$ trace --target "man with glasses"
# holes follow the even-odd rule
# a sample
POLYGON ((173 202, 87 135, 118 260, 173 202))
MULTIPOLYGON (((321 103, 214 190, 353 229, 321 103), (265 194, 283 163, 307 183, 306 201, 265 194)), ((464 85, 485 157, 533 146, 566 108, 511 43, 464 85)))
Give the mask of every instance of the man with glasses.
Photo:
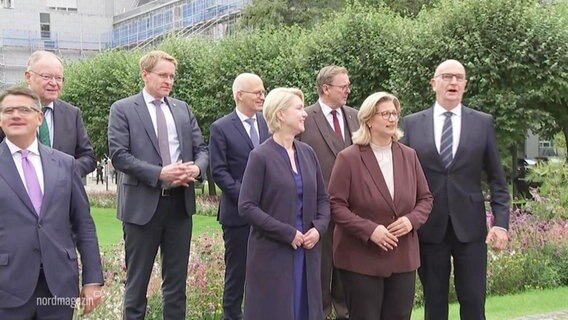
POLYGON ((465 69, 461 63, 455 60, 447 60, 438 66, 430 82, 437 99, 432 108, 404 117, 404 133, 403 142, 416 150, 435 200, 432 211, 426 223, 418 230, 420 243, 421 264, 419 275, 424 289, 425 305, 425 319, 440 320, 448 319, 448 303, 449 281, 452 260, 456 290, 460 306, 460 319, 485 320, 484 309, 486 285, 487 245, 499 250, 504 248, 508 240, 507 232, 509 217, 509 196, 498 152, 492 116, 466 107, 461 102, 467 82, 465 69), (486 175, 491 197, 491 207, 494 217, 494 225, 487 231, 484 197, 482 191, 482 172, 486 175))
MULTIPOLYGON (((305 109, 308 115, 305 121, 305 131, 299 135, 298 139, 310 145, 314 150, 319 160, 324 180, 327 187, 337 154, 352 143, 351 134, 359 128, 356 109, 346 106, 347 99, 351 90, 347 68, 331 65, 321 69, 316 78, 316 84, 319 97, 318 101, 305 109)), ((337 319, 348 319, 348 314, 341 282, 339 278, 339 271, 333 267, 332 256, 332 240, 334 224, 331 220, 327 231, 322 240, 322 266, 321 275, 323 307, 324 316, 328 317, 334 308, 337 319)))
POLYGON ((98 242, 86 194, 76 170, 78 162, 68 155, 38 143, 36 132, 43 120, 39 98, 31 89, 14 87, 0 93, 0 124, 6 136, 0 147, 0 222, 0 319, 6 320, 25 319, 72 319, 75 305, 80 301, 85 313, 91 312, 101 301, 103 278, 98 242), (79 292, 79 274, 77 249, 80 254, 82 274, 82 287, 79 292))
MULTIPOLYGON (((80 109, 66 102, 59 99, 64 82, 64 72, 63 61, 53 53, 45 51, 35 51, 29 58, 24 76, 29 88, 39 96, 41 102, 44 119, 38 130, 38 139, 43 144, 73 156, 77 161, 77 169, 82 178, 96 169, 96 160, 94 151, 84 126, 80 109)), ((5 135, 0 131, 0 141, 5 135)))
POLYGON ((142 92, 115 102, 111 106, 108 128, 108 139, 110 155, 113 167, 123 173, 119 182, 118 217, 123 223, 126 267, 126 278, 123 319, 144 319, 147 305, 146 293, 158 248, 161 254, 163 305, 163 319, 185 319, 186 307, 186 282, 192 230, 192 215, 195 211, 195 190, 194 181, 203 179, 208 165, 208 152, 196 119, 186 102, 170 97, 176 73, 177 60, 164 51, 150 51, 140 59, 140 74, 144 83, 142 92))
POLYGON ((263 142, 269 137, 268 127, 261 112, 264 103, 265 89, 260 77, 251 73, 244 73, 237 76, 233 84, 233 95, 236 107, 234 111, 212 123, 210 130, 209 148, 211 168, 214 180, 222 191, 218 212, 218 220, 222 226, 225 249, 225 278, 223 296, 223 319, 228 320, 242 319, 242 311, 241 306, 243 300, 246 268, 247 248, 250 226, 238 213, 238 200, 241 183, 250 151, 263 142))

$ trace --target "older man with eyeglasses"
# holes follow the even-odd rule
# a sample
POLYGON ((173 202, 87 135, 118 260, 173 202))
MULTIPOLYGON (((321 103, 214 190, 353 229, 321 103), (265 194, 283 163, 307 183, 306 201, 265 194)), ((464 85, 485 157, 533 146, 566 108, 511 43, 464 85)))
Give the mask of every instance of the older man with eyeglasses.
MULTIPOLYGON (((64 68, 62 59, 50 52, 44 51, 35 51, 28 60, 27 68, 24 74, 28 86, 40 99, 44 116, 43 121, 38 129, 38 139, 43 144, 73 156, 77 161, 77 170, 81 176, 85 176, 96 169, 96 159, 93 148, 84 126, 80 109, 64 101, 59 99, 64 82, 64 68)), ((0 140, 4 138, 4 133, 0 131, 0 140)))
POLYGON ((448 320, 448 303, 449 279, 453 262, 453 270, 457 295, 460 303, 460 316, 462 320, 468 319, 477 320, 485 319, 484 310, 486 288, 487 244, 496 249, 503 249, 508 241, 507 231, 509 220, 509 196, 502 165, 500 161, 492 116, 469 108, 461 104, 467 81, 465 67, 457 60, 446 60, 437 67, 430 83, 436 95, 436 102, 429 109, 404 117, 404 143, 416 150, 435 200, 429 219, 419 231, 421 263, 419 274, 424 289, 425 307, 425 320, 448 320), (493 226, 487 231, 485 207, 481 181, 483 174, 487 177, 491 198, 491 208, 495 218, 493 226))

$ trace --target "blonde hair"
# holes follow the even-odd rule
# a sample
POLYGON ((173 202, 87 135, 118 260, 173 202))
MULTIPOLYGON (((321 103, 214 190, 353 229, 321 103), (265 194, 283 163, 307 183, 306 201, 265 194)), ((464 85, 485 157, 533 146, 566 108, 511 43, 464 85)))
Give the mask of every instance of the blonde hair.
POLYGON ((149 72, 153 70, 160 60, 164 60, 168 61, 174 64, 175 67, 177 67, 177 61, 174 57, 163 51, 159 50, 155 50, 149 52, 143 56, 141 58, 139 61, 140 71, 147 71, 149 72))
MULTIPOLYGON (((367 97, 361 106, 358 113, 358 118, 360 126, 358 130, 353 133, 352 140, 354 144, 361 145, 368 145, 371 141, 371 134, 370 129, 367 124, 377 112, 378 104, 385 102, 393 102, 394 106, 399 114, 401 110, 400 103, 397 97, 387 92, 376 92, 367 97)), ((396 133, 392 137, 393 141, 397 141, 402 135, 401 131, 397 129, 396 133)))
POLYGON ((321 68, 316 78, 316 83, 318 95, 323 95, 323 85, 330 84, 333 80, 336 75, 341 74, 348 74, 347 68, 343 67, 332 65, 321 68))
POLYGON ((303 92, 299 89, 295 88, 282 88, 276 88, 270 91, 266 97, 264 102, 263 109, 263 114, 268 126, 270 132, 273 133, 279 131, 281 125, 277 115, 279 111, 287 109, 291 106, 292 99, 296 96, 300 98, 304 103, 304 96, 303 92))

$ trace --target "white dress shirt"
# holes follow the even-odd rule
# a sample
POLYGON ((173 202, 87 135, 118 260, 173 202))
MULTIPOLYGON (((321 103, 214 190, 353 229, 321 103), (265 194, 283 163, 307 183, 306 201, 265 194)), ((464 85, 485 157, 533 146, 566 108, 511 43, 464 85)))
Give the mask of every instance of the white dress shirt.
MULTIPOLYGON (((169 107, 164 107, 165 103, 163 98, 162 101, 162 108, 166 121, 168 136, 169 148, 172 164, 180 160, 181 150, 179 139, 177 134, 175 122, 171 111, 169 107)), ((156 99, 149 94, 144 88, 143 91, 143 96, 151 118, 155 133, 157 138, 158 134, 156 114, 156 106, 152 103, 156 99)))
POLYGON ((376 158, 384 178, 386 184, 392 199, 394 199, 394 179, 393 164, 392 147, 392 143, 390 143, 386 146, 381 147, 372 143, 370 143, 371 148, 376 158))
MULTIPOLYGON (((245 121, 250 118, 244 114, 237 109, 235 109, 237 115, 244 127, 249 137, 250 137, 250 135, 251 125, 247 122, 245 121)), ((251 118, 255 119, 254 124, 257 133, 258 133, 260 139, 260 133, 258 125, 258 121, 255 113, 251 118)))
POLYGON ((344 116, 342 110, 342 108, 333 109, 327 105, 320 99, 319 98, 319 103, 322 111, 331 128, 335 131, 334 125, 333 122, 333 116, 330 112, 334 110, 336 111, 336 115, 338 119, 340 128, 341 128, 342 137, 345 137, 345 125, 344 116))
MULTIPOLYGON (((436 148, 440 153, 441 138, 444 122, 447 117, 443 114, 448 111, 441 106, 436 102, 434 106, 433 113, 434 135, 436 148)), ((462 118, 462 105, 460 104, 454 108, 449 111, 453 113, 451 118, 452 124, 453 134, 452 151, 452 155, 454 158, 459 144, 460 138, 462 118)))
MULTIPOLYGON (((35 170, 39 183, 43 195, 44 191, 44 178, 42 165, 38 147, 38 141, 36 138, 34 141, 27 149, 29 152, 28 159, 32 164, 35 170)), ((20 152, 21 148, 20 148, 14 144, 6 137, 5 140, 8 147, 11 153, 18 172, 27 192, 28 187, 26 182, 22 165, 22 156, 20 152)))

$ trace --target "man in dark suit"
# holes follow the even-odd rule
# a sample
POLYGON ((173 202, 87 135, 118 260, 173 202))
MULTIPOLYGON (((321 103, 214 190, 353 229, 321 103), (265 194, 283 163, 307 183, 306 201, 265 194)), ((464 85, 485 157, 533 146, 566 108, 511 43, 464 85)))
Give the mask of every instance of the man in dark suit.
POLYGON ((241 308, 244 291, 246 268, 247 246, 250 229, 249 225, 238 213, 238 200, 242 178, 248 159, 249 152, 269 137, 268 128, 261 112, 264 100, 265 92, 262 80, 257 75, 249 73, 242 73, 233 82, 233 95, 236 106, 235 111, 214 122, 210 129, 209 147, 211 168, 214 180, 223 191, 218 212, 218 219, 222 227, 225 246, 225 281, 223 295, 223 319, 242 319, 242 312, 241 308))
POLYGON ((461 319, 485 319, 484 311, 486 284, 487 244, 498 250, 504 248, 508 240, 507 231, 509 220, 509 196, 497 148, 492 116, 466 107, 461 103, 467 81, 465 69, 461 63, 455 60, 447 60, 438 66, 430 83, 436 94, 436 103, 429 109, 404 117, 404 143, 415 149, 422 165, 430 188, 434 196, 434 206, 427 222, 419 231, 421 262, 419 273, 424 289, 426 319, 444 320, 448 318, 448 295, 451 258, 453 258, 454 277, 460 308, 461 319), (482 172, 485 172, 490 189, 491 207, 494 217, 494 224, 487 233, 485 206, 481 185, 482 172))
POLYGON ((184 319, 186 307, 186 282, 192 226, 192 215, 195 211, 195 197, 194 182, 205 174, 208 163, 207 147, 203 141, 201 132, 195 117, 186 102, 169 97, 175 77, 177 60, 163 51, 151 51, 140 59, 140 70, 144 85, 143 92, 113 103, 110 111, 108 133, 110 156, 114 168, 122 172, 119 185, 118 217, 123 223, 127 272, 124 307, 124 319, 144 319, 147 304, 146 293, 155 257, 160 247, 162 265, 163 319, 184 319))
POLYGON ((2 223, 0 230, 0 307, 0 319, 6 320, 39 319, 72 319, 78 295, 86 313, 90 313, 101 300, 103 278, 98 243, 87 197, 79 176, 75 170, 77 163, 72 157, 38 143, 35 132, 43 120, 39 98, 29 88, 12 88, 0 94, 0 124, 7 137, 0 145, 0 219, 2 223), (79 277, 77 248, 81 258, 83 286, 79 294, 79 277))
MULTIPOLYGON (((321 69, 316 78, 316 82, 319 98, 317 102, 306 109, 308 116, 305 122, 305 131, 299 135, 298 139, 310 145, 314 150, 320 163, 324 180, 327 188, 331 173, 337 154, 352 143, 351 136, 359 127, 356 110, 346 105, 347 100, 351 87, 347 70, 343 67, 330 65, 321 69)), ((348 318, 348 314, 341 282, 339 278, 339 271, 333 267, 332 258, 332 240, 334 228, 334 223, 330 222, 328 229, 322 240, 322 266, 321 277, 323 306, 324 316, 329 316, 333 308, 338 319, 348 318)))
MULTIPOLYGON (((77 167, 79 174, 83 177, 95 170, 96 166, 96 160, 93 149, 84 126, 80 110, 76 107, 59 99, 64 81, 64 69, 62 60, 51 52, 43 51, 35 51, 28 60, 27 69, 24 75, 29 88, 39 96, 44 116, 44 121, 38 130, 38 138, 41 143, 72 156, 77 160, 77 167)), ((0 131, 0 140, 4 138, 4 133, 0 131)))

